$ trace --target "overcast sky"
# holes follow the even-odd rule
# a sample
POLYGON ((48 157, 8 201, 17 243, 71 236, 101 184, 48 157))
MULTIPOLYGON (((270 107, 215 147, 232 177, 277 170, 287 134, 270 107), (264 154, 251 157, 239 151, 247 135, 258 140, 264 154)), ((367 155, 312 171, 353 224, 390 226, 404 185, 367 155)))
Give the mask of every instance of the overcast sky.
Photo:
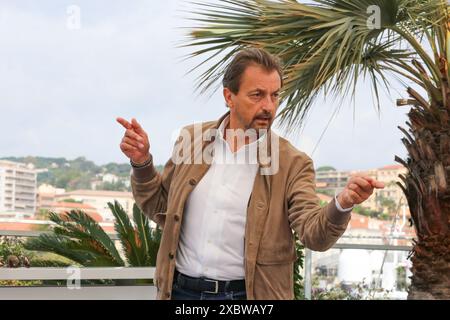
MULTIPOLYGON (((151 150, 157 164, 164 164, 170 155, 174 133, 181 127, 190 123, 216 119, 226 112, 221 92, 217 92, 210 98, 194 94, 194 79, 199 72, 185 76, 186 71, 196 64, 193 60, 182 61, 181 57, 190 50, 175 48, 186 35, 187 30, 179 27, 186 25, 182 10, 189 7, 181 0, 159 1, 140 0, 126 1, 96 0, 77 1, 25 0, 0 0, 0 93, 1 123, 0 156, 41 156, 74 158, 82 155, 98 164, 128 161, 121 153, 119 146, 123 131, 115 121, 116 116, 128 118, 137 117, 150 136, 151 150), (68 9, 71 4, 80 9, 80 29, 72 28, 74 13, 68 9)), ((395 107, 395 99, 406 96, 401 84, 393 83, 391 97, 383 96, 381 115, 375 112, 369 87, 361 84, 356 101, 356 112, 353 116, 353 104, 345 103, 319 143, 319 139, 336 108, 335 102, 321 100, 316 103, 301 134, 286 137, 297 147, 312 156, 316 166, 332 165, 341 170, 374 168, 395 163, 394 155, 405 156, 405 150, 400 140, 402 136, 396 126, 405 124, 408 109, 395 107)))

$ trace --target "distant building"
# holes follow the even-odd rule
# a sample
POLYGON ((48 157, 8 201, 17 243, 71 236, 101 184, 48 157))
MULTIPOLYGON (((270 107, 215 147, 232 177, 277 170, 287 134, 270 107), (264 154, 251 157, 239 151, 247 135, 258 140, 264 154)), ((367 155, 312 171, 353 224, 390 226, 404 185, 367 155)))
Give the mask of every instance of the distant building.
POLYGON ((98 213, 102 216, 104 221, 112 221, 114 218, 108 206, 108 202, 114 203, 116 199, 128 214, 132 216, 132 212, 134 201, 134 199, 131 192, 104 191, 96 190, 75 190, 77 191, 68 192, 56 196, 56 200, 60 202, 66 199, 70 199, 90 205, 96 209, 98 213))
POLYGON ((17 231, 21 232, 26 231, 26 232, 33 231, 38 231, 39 227, 43 224, 39 224, 37 223, 42 223, 41 221, 37 221, 29 219, 23 219, 19 220, 13 219, 1 219, 0 222, 0 231, 12 231, 17 232, 17 231))
POLYGON ((105 182, 113 184, 118 182, 119 181, 119 177, 113 174, 111 174, 107 173, 109 174, 104 174, 102 178, 102 181, 105 182))
POLYGON ((397 182, 401 182, 401 179, 399 177, 400 174, 405 175, 407 174, 407 170, 404 166, 400 165, 393 165, 391 166, 386 166, 378 169, 378 174, 377 179, 380 181, 385 183, 386 187, 383 189, 377 191, 377 193, 386 198, 393 199, 397 204, 401 200, 406 200, 405 196, 401 188, 397 184, 397 182))
POLYGON ((95 208, 88 204, 81 203, 63 202, 57 202, 50 205, 49 211, 54 212, 61 215, 72 211, 82 211, 88 215, 94 220, 97 222, 101 222, 103 221, 103 217, 99 214, 95 208))
POLYGON ((341 171, 331 170, 321 171, 317 170, 316 173, 316 188, 334 193, 340 192, 346 185, 350 176, 350 171, 341 171))
POLYGON ((25 165, 25 164, 2 160, 0 160, 0 217, 9 218, 21 218, 33 216, 36 210, 37 177, 37 173, 33 166, 25 165))
POLYGON ((37 198, 37 211, 41 210, 46 210, 50 209, 52 204, 56 201, 56 196, 65 193, 65 189, 60 188, 56 188, 50 185, 46 184, 43 184, 38 187, 37 198))
POLYGON ((91 181, 91 189, 94 190, 102 190, 105 184, 109 184, 113 185, 118 183, 123 184, 126 188, 130 188, 130 180, 129 176, 125 177, 120 177, 116 175, 107 173, 108 174, 97 174, 95 179, 91 181))
POLYGON ((330 192, 331 194, 338 193, 345 187, 351 175, 363 173, 377 180, 385 183, 385 189, 374 189, 374 194, 366 201, 362 205, 362 206, 375 211, 384 211, 380 200, 383 198, 392 200, 396 205, 406 203, 405 197, 401 189, 397 184, 400 180, 399 175, 407 173, 407 169, 401 165, 391 165, 380 168, 367 170, 343 171, 328 170, 324 171, 316 171, 316 189, 330 192))
POLYGON ((94 190, 98 190, 99 188, 100 186, 100 189, 103 184, 103 181, 99 179, 97 179, 92 181, 91 182, 91 189, 94 190))
POLYGON ((126 178, 121 180, 125 186, 126 188, 130 188, 131 186, 131 182, 129 178, 128 177, 126 178))
MULTIPOLYGON (((397 281, 403 281, 397 271, 407 262, 408 251, 393 251, 358 249, 330 249, 313 255, 312 267, 316 275, 320 275, 319 287, 324 288, 339 284, 350 286, 364 283, 374 288, 383 288, 387 290, 393 290, 403 298, 406 292, 399 292, 396 287, 397 281)), ((404 211, 396 221, 384 221, 353 213, 348 227, 343 236, 339 239, 338 243, 353 244, 384 245, 411 245, 411 240, 414 236, 414 229, 405 222, 406 215, 404 211)), ((406 281, 406 276, 402 279, 406 281)))
POLYGON ((403 204, 407 204, 406 199, 401 189, 396 183, 401 181, 399 177, 400 174, 406 174, 407 170, 404 166, 400 165, 391 165, 372 170, 364 171, 354 171, 357 172, 362 172, 385 184, 385 189, 378 189, 374 190, 374 194, 366 201, 365 201, 363 206, 373 210, 383 211, 380 200, 382 198, 391 199, 396 205, 403 204))

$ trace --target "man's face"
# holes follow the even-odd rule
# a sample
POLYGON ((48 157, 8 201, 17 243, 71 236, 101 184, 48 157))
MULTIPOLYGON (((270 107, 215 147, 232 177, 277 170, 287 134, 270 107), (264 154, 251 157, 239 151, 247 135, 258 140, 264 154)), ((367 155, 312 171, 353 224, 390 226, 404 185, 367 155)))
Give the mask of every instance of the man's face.
POLYGON ((232 128, 236 129, 240 128, 246 130, 251 128, 256 130, 263 129, 269 129, 274 120, 279 103, 279 94, 281 87, 281 79, 276 69, 269 72, 257 64, 248 66, 242 76, 239 90, 237 94, 232 93, 228 88, 224 88, 224 97, 230 109, 230 124, 232 128))

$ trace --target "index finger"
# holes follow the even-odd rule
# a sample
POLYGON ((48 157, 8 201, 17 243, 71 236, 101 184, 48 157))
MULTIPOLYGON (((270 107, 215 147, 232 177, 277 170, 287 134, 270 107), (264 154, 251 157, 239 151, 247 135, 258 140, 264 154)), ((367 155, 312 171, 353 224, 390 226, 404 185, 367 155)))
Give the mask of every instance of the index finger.
POLYGON ((358 177, 363 179, 367 181, 373 188, 382 189, 386 186, 385 185, 384 183, 377 180, 376 179, 364 174, 358 174, 354 176, 357 177, 358 177))
POLYGON ((132 129, 132 126, 129 122, 124 119, 120 117, 119 117, 115 119, 117 120, 116 121, 122 125, 125 129, 132 129))
POLYGON ((354 183, 366 192, 370 193, 372 190, 373 189, 370 181, 368 181, 365 177, 361 176, 355 176, 350 179, 349 183, 354 183))
POLYGON ((131 124, 134 129, 140 134, 145 134, 145 132, 141 126, 137 121, 135 118, 133 118, 131 124))
POLYGON ((379 189, 383 189, 385 186, 386 185, 382 182, 375 180, 374 179, 371 183, 373 187, 379 189))

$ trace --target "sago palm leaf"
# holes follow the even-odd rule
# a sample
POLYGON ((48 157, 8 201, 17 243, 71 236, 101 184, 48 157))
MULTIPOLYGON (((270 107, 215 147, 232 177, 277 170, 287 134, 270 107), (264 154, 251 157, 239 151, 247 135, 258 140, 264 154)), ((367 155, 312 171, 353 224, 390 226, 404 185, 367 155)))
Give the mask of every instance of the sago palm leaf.
POLYGON ((32 262, 32 267, 37 268, 58 268, 69 267, 73 264, 56 260, 38 259, 33 259, 32 262))
POLYGON ((78 239, 79 246, 87 248, 95 252, 98 257, 104 256, 103 260, 110 260, 112 265, 122 266, 124 263, 112 240, 110 238, 97 222, 84 212, 80 211, 70 211, 62 217, 54 213, 50 213, 49 219, 57 225, 54 228, 55 234, 63 235, 72 239, 78 239))
MULTIPOLYGON (((35 239, 29 240, 25 245, 27 249, 31 250, 52 252, 65 257, 83 266, 124 266, 125 264, 115 246, 113 242, 96 221, 83 212, 79 211, 72 211, 62 216, 54 213, 49 214, 51 221, 55 223, 52 234, 44 234, 35 239)), ((146 266, 155 265, 156 255, 159 247, 160 233, 151 230, 148 220, 135 204, 133 211, 136 227, 135 229, 127 214, 116 200, 114 204, 108 203, 116 219, 115 228, 119 235, 128 264, 132 266, 146 266)))
POLYGON ((136 231, 138 239, 138 243, 145 257, 144 265, 152 265, 152 257, 153 255, 151 251, 153 242, 152 235, 152 230, 150 226, 148 218, 143 214, 136 204, 134 204, 133 209, 133 219, 135 223, 136 227, 136 231))
POLYGON ((147 252, 144 245, 138 235, 140 233, 135 230, 131 221, 127 214, 121 206, 116 200, 114 203, 115 204, 109 203, 108 204, 115 218, 115 230, 118 234, 128 263, 134 266, 144 266, 147 259, 147 252))
POLYGON ((88 250, 88 251, 73 250, 75 241, 61 235, 51 234, 43 234, 36 238, 27 240, 24 244, 24 248, 28 250, 36 251, 51 252, 67 258, 81 265, 87 265, 91 263, 95 258, 95 254, 88 250))
POLYGON ((112 241, 99 225, 85 213, 78 211, 73 211, 66 214, 62 217, 55 213, 49 213, 50 220, 56 224, 53 228, 54 234, 44 234, 35 239, 30 240, 24 245, 30 250, 44 251, 56 253, 84 266, 123 266, 124 263, 112 241))

